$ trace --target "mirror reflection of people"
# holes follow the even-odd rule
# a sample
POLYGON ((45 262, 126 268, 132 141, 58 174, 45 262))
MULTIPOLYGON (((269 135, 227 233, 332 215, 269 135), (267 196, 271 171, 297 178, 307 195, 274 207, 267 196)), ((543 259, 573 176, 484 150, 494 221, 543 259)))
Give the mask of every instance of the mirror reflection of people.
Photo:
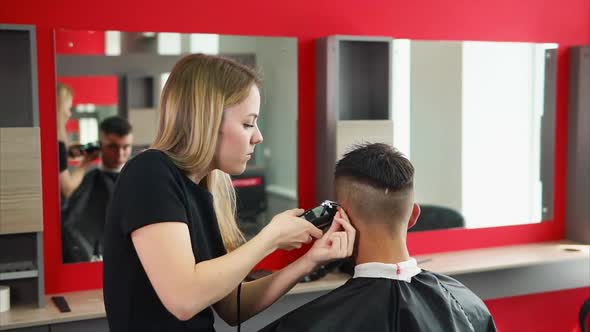
POLYGON ((100 166, 89 171, 85 174, 82 181, 72 194, 63 208, 61 213, 62 229, 62 254, 64 263, 69 263, 102 260, 103 250, 103 235, 107 208, 111 200, 117 178, 122 167, 128 160, 131 154, 133 137, 132 128, 128 121, 118 116, 113 116, 102 121, 99 126, 99 150, 92 152, 87 152, 85 158, 94 159, 100 156, 102 161, 100 166))
POLYGON ((342 286, 289 313, 261 330, 265 332, 274 331, 295 331, 299 332, 314 331, 456 331, 495 331, 495 324, 484 302, 457 280, 444 275, 423 270, 419 268, 415 259, 411 257, 406 244, 407 230, 415 224, 420 214, 420 207, 414 201, 414 191, 413 187, 414 169, 410 161, 395 149, 385 144, 366 144, 357 147, 344 155, 335 167, 335 180, 336 198, 348 215, 352 224, 357 230, 358 237, 352 257, 355 263, 354 276, 342 286))
POLYGON ((104 171, 119 172, 128 160, 131 154, 133 141, 132 128, 128 121, 120 117, 115 116, 106 119, 102 121, 99 127, 99 131, 100 153, 102 161, 102 167, 104 171))
POLYGON ((56 90, 57 110, 57 121, 59 172, 59 177, 60 191, 63 198, 69 198, 80 184, 86 172, 91 165, 96 156, 90 155, 84 155, 78 166, 68 167, 68 157, 69 143, 66 128, 66 124, 71 116, 71 110, 73 99, 73 91, 71 87, 58 82, 56 90))
POLYGON ((99 141, 97 147, 86 151, 82 151, 83 145, 72 145, 69 149, 69 153, 75 156, 83 156, 91 161, 101 158, 101 163, 100 168, 104 171, 115 173, 119 173, 123 166, 129 159, 132 151, 133 137, 131 124, 125 119, 118 116, 112 116, 103 120, 99 126, 99 141))
POLYGON ((246 243, 235 221, 235 195, 230 176, 242 173, 255 148, 264 139, 257 125, 260 103, 259 82, 253 70, 227 59, 199 54, 183 57, 174 67, 162 92, 159 125, 155 140, 150 149, 140 153, 128 162, 120 173, 108 212, 104 240, 104 300, 110 331, 214 331, 212 307, 229 324, 234 325, 265 309, 289 290, 305 275, 324 263, 351 254, 355 231, 343 215, 338 218, 326 234, 299 216, 304 210, 294 209, 278 214, 252 239, 246 243), (249 282, 242 282, 255 265, 274 250, 298 248, 314 239, 318 239, 307 253, 283 269, 268 276, 249 282))

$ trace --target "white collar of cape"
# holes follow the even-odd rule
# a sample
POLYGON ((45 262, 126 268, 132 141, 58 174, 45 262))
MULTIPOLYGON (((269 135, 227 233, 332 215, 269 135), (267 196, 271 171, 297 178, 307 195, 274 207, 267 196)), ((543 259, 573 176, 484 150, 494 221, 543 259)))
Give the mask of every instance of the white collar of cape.
POLYGON ((374 262, 360 264, 355 266, 355 272, 353 278, 383 278, 411 282, 411 278, 423 271, 417 266, 417 261, 413 258, 396 264, 390 264, 374 262))

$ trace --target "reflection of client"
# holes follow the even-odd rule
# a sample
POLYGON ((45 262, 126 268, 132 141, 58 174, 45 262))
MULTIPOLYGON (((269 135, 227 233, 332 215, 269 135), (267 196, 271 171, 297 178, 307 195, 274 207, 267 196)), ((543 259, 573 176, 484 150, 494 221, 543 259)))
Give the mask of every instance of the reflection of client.
POLYGON ((411 163, 396 150, 385 144, 370 144, 359 147, 348 153, 338 162, 335 172, 336 198, 348 214, 352 224, 356 228, 358 237, 353 255, 356 264, 354 277, 341 287, 297 309, 266 327, 263 331, 484 331, 495 331, 494 321, 484 303, 468 289, 456 280, 446 276, 420 269, 415 259, 410 256, 406 244, 407 230, 415 224, 420 214, 420 207, 414 203, 413 184, 414 169, 411 163))
POLYGON ((95 156, 89 155, 84 155, 80 164, 76 167, 72 167, 68 170, 67 158, 68 142, 66 128, 66 124, 71 115, 71 110, 73 98, 73 92, 71 88, 64 84, 58 83, 56 92, 57 106, 57 128, 59 152, 59 177, 60 191, 64 198, 69 198, 76 189, 81 183, 85 173, 95 156))
POLYGON ((99 168, 89 171, 84 177, 81 183, 71 196, 62 213, 62 233, 63 255, 64 262, 74 262, 100 259, 102 255, 102 238, 107 206, 110 200, 118 174, 131 154, 132 137, 131 126, 126 120, 119 117, 111 117, 104 120, 100 125, 100 154, 102 158, 102 164, 99 168))
POLYGON ((100 138, 100 153, 102 160, 102 171, 110 173, 114 173, 114 178, 118 174, 131 155, 133 136, 131 132, 133 127, 124 119, 116 116, 105 119, 105 120, 101 122, 100 127, 99 140, 100 138))

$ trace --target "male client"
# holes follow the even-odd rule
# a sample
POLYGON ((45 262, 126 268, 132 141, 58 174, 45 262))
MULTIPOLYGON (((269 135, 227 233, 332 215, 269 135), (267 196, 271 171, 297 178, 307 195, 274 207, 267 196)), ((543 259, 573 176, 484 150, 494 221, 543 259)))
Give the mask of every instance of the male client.
POLYGON ((351 331, 495 331, 495 324, 485 304, 472 292, 458 281, 450 277, 420 269, 415 259, 411 257, 406 245, 407 230, 415 224, 420 213, 420 206, 414 202, 413 181, 414 169, 410 161, 395 149, 385 144, 365 144, 347 153, 337 164, 335 171, 336 198, 347 213, 357 233, 353 258, 356 265, 353 278, 337 289, 289 313, 266 327, 261 331, 334 331, 338 332, 351 331))

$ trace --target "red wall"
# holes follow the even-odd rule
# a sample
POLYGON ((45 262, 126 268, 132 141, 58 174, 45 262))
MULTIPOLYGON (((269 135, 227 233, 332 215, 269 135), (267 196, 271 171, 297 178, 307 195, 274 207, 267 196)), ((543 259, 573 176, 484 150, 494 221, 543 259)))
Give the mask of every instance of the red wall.
POLYGON ((173 0, 166 2, 139 0, 118 1, 108 0, 92 3, 69 0, 54 1, 4 0, 0 6, 0 23, 31 24, 37 27, 39 99, 42 145, 46 289, 49 293, 101 287, 101 264, 61 265, 60 238, 58 220, 57 146, 55 142, 55 106, 54 29, 148 31, 194 32, 252 35, 289 36, 298 38, 299 90, 299 191, 301 207, 310 207, 314 201, 314 131, 307 128, 314 128, 314 39, 332 34, 379 35, 417 39, 559 42, 556 146, 555 161, 555 216, 553 222, 539 224, 469 230, 455 230, 415 233, 410 234, 409 245, 413 254, 560 239, 564 237, 567 106, 568 86, 568 46, 580 44, 590 44, 590 0, 557 1, 513 0, 482 1, 464 0, 370 0, 364 1, 346 0, 284 1, 264 0, 244 2, 225 0, 213 1, 173 0))
POLYGON ((84 104, 107 105, 117 105, 118 99, 118 78, 115 76, 93 76, 83 77, 61 76, 57 79, 60 83, 66 84, 74 90, 73 105, 84 104))
MULTIPOLYGON (((117 76, 98 76, 76 77, 66 77, 62 76, 57 79, 60 83, 66 84, 72 88, 74 92, 73 105, 83 104, 110 105, 116 105, 118 100, 117 81, 117 76)), ((55 37, 54 41, 56 54, 97 55, 105 55, 105 31, 85 30, 59 29, 55 31, 55 37)))
POLYGON ((582 288, 555 292, 551 292, 499 299, 485 301, 495 321, 499 332, 523 332, 527 331, 542 332, 579 332, 578 316, 579 310, 583 302, 590 297, 590 287, 582 288))
POLYGON ((105 36, 104 31, 59 29, 55 33, 55 50, 57 54, 73 54, 96 55, 103 55, 105 52, 105 36))

